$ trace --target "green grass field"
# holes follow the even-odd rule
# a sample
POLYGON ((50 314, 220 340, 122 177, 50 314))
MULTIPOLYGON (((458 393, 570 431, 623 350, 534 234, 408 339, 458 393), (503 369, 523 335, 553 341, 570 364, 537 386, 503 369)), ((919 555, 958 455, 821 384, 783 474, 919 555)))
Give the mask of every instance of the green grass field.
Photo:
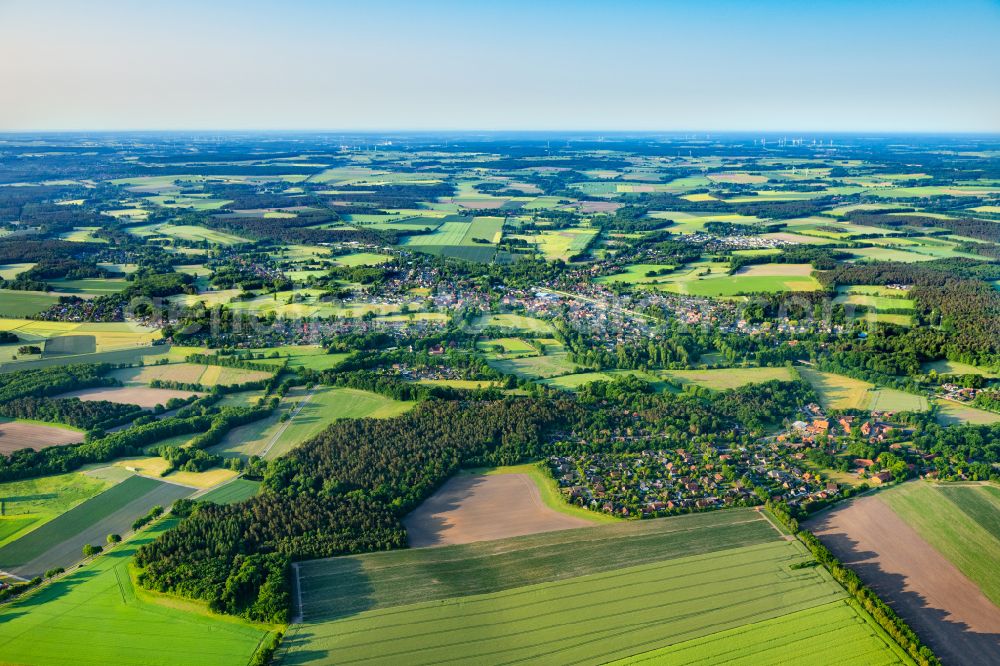
POLYGON ((28 528, 34 529, 39 527, 77 505, 93 497, 110 486, 109 482, 82 473, 70 473, 38 478, 0 483, 0 547, 24 535, 28 528))
POLYGON ((775 293, 789 291, 814 291, 820 289, 820 283, 809 274, 809 268, 794 264, 779 265, 771 264, 754 265, 746 268, 740 273, 729 275, 729 264, 722 262, 698 261, 678 268, 675 272, 658 278, 654 285, 658 289, 680 294, 710 297, 727 297, 753 293, 775 293))
MULTIPOLYGON (((437 664, 446 662, 600 664, 685 643, 762 622, 837 603, 854 613, 844 602, 846 594, 821 567, 790 569, 790 565, 810 559, 800 543, 786 540, 756 511, 734 510, 651 521, 630 522, 458 546, 410 550, 300 563, 299 576, 305 622, 292 628, 276 663, 297 665, 314 659, 337 663, 384 663, 397 659, 409 664, 437 664)), ((811 621, 803 618, 789 620, 802 632, 821 633, 826 615, 811 621)), ((891 648, 880 640, 858 653, 876 655, 891 648)), ((851 663, 898 663, 891 659, 863 662, 860 657, 851 663)), ((875 633, 867 627, 858 636, 875 633)))
POLYGON ((940 375, 945 374, 955 374, 959 375, 970 374, 981 375, 987 378, 998 378, 1000 375, 995 371, 955 361, 942 360, 924 363, 921 368, 924 372, 935 371, 940 375))
POLYGON ((82 546, 86 543, 101 544, 108 533, 126 533, 135 519, 144 514, 154 505, 167 506, 175 500, 191 494, 191 489, 137 476, 133 476, 72 508, 0 549, 0 568, 26 577, 39 574, 54 566, 68 567, 80 559, 82 546))
POLYGON ((329 369, 334 367, 351 355, 347 353, 338 353, 328 354, 323 346, 315 345, 304 345, 302 346, 289 346, 249 350, 269 355, 274 352, 279 353, 279 358, 257 359, 253 362, 271 365, 280 365, 288 361, 288 368, 304 368, 319 371, 329 369))
POLYGON ((280 408, 267 418, 236 428, 229 432, 219 445, 212 448, 212 452, 230 457, 234 456, 265 455, 268 459, 280 456, 313 437, 336 420, 344 418, 391 418, 411 409, 416 403, 397 401, 377 394, 355 389, 320 387, 311 395, 303 389, 295 389, 287 395, 280 408), (285 422, 280 421, 282 414, 287 414, 291 417, 285 422))
POLYGON ((218 504, 228 504, 240 502, 254 496, 259 490, 261 483, 258 481, 254 481, 240 478, 230 482, 213 490, 197 498, 200 501, 206 501, 218 504))
POLYGON ((761 383, 773 380, 786 381, 792 381, 793 377, 789 369, 785 367, 757 367, 753 368, 732 368, 701 370, 667 370, 660 373, 666 377, 680 382, 684 384, 691 383, 711 389, 720 390, 730 389, 752 383, 761 383))
POLYGON ((505 374, 510 374, 529 379, 545 379, 571 373, 576 369, 575 364, 571 363, 566 352, 556 352, 543 356, 536 356, 506 359, 488 360, 489 365, 495 369, 505 374))
POLYGON ((995 603, 1000 605, 1000 578, 996 575, 1000 568, 1000 486, 985 484, 934 484, 926 482, 914 482, 904 484, 880 494, 879 499, 885 502, 925 540, 951 562, 971 580, 995 603))
POLYGON ((654 283, 666 279, 666 275, 673 271, 675 267, 663 264, 632 264, 625 267, 623 272, 605 276, 598 278, 595 282, 604 283, 645 284, 654 283), (659 275, 659 271, 666 271, 665 275, 659 275), (651 272, 658 275, 646 275, 651 272))
POLYGON ((937 416, 938 422, 944 425, 979 424, 991 424, 1000 422, 1000 414, 980 409, 967 405, 948 400, 942 399, 935 401, 939 408, 937 416))
POLYGON ((43 292, 0 289, 0 316, 5 317, 17 318, 31 316, 43 311, 58 302, 58 296, 43 292))
POLYGON ((165 521, 62 579, 0 610, 0 659, 6 663, 29 664, 33 666, 61 666, 68 663, 84 665, 115 664, 119 666, 174 666, 181 663, 197 666, 245 666, 268 633, 268 628, 252 626, 232 618, 215 615, 193 604, 158 598, 134 586, 129 574, 129 562, 136 548, 172 526, 172 521, 165 521))

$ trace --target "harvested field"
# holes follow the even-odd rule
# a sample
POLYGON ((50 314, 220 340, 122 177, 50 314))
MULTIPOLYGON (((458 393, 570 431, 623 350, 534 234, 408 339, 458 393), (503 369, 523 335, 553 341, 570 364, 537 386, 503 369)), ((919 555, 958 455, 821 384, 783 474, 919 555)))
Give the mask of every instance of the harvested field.
POLYGON ((591 526, 592 522, 557 512, 544 504, 534 481, 527 474, 501 474, 497 475, 475 475, 454 477, 404 519, 410 546, 415 547, 450 545, 492 540, 558 530, 591 526))
POLYGON ((28 448, 38 450, 52 446, 62 446, 79 443, 84 440, 84 432, 68 428, 18 421, 0 422, 0 453, 5 454, 28 448))
POLYGON ((1000 609, 989 600, 980 589, 906 523, 878 496, 867 496, 824 514, 806 524, 837 557, 847 564, 888 603, 897 611, 946 663, 981 665, 1000 663, 1000 609))
POLYGON ((736 275, 745 276, 756 276, 760 277, 769 276, 809 276, 814 269, 811 264, 759 264, 746 266, 738 270, 736 275))
POLYGON ((118 403, 137 405, 146 409, 153 409, 157 404, 166 406, 168 401, 175 398, 186 399, 198 393, 191 391, 153 388, 141 387, 101 387, 76 391, 56 396, 60 398, 78 398, 82 401, 106 401, 118 403))

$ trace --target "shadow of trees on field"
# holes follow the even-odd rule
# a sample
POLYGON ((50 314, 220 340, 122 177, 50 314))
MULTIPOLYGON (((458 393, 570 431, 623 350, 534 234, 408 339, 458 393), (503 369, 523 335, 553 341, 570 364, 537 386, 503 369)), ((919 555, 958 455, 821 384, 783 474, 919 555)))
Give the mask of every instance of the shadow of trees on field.
POLYGON ((351 557, 339 557, 299 564, 299 585, 301 597, 299 601, 303 622, 326 622, 351 616, 375 608, 377 603, 370 577, 365 571, 359 558, 351 557))
POLYGON ((908 577, 883 570, 878 553, 860 548, 860 542, 835 525, 833 519, 838 511, 830 511, 809 521, 805 528, 813 532, 843 563, 847 565, 909 624, 922 640, 948 665, 988 666, 1000 664, 1000 633, 986 633, 973 630, 968 624, 948 619, 949 611, 931 606, 923 594, 906 589, 908 577))

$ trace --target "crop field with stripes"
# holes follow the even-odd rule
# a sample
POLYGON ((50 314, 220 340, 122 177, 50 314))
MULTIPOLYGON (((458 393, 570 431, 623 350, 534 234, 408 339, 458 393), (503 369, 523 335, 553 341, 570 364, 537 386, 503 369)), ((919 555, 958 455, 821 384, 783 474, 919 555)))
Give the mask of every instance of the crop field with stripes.
POLYGON ((728 645, 742 659, 744 645, 763 652, 785 643, 830 640, 830 622, 838 640, 850 641, 859 650, 842 663, 873 664, 910 663, 890 648, 886 638, 847 603, 847 595, 822 567, 791 567, 812 559, 800 542, 787 540, 760 514, 750 510, 735 510, 652 521, 628 522, 474 544, 383 553, 301 563, 297 572, 302 623, 292 626, 276 663, 301 664, 317 658, 340 664, 371 664, 402 660, 409 664, 502 663, 602 664, 671 648, 686 649, 685 654, 658 660, 654 663, 686 663, 695 656, 712 663, 726 663, 717 650, 728 645), (724 640, 693 643, 707 637, 720 637, 724 640))

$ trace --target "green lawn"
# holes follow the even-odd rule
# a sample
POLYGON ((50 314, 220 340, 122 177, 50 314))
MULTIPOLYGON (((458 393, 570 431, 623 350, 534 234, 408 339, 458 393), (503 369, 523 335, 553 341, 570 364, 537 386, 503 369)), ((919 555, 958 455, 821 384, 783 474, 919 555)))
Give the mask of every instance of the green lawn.
MULTIPOLYGON (((301 563, 300 576, 305 623, 293 626, 278 664, 301 664, 313 659, 339 663, 384 663, 396 660, 412 665, 487 659, 491 663, 515 662, 600 664, 838 602, 847 595, 821 567, 791 569, 789 565, 810 559, 801 543, 785 540, 760 514, 749 510, 734 510, 651 521, 630 522, 458 546, 400 551, 301 563)), ((800 620, 797 628, 819 633, 825 615, 811 622, 800 620)), ((869 643, 867 653, 891 648, 869 643)))
POLYGON ((1000 487, 993 485, 967 484, 934 484, 926 482, 913 482, 904 484, 880 494, 879 499, 887 504, 925 540, 951 562, 971 580, 995 603, 1000 605, 1000 578, 997 574, 1000 569, 1000 487))
POLYGON ((23 535, 27 528, 37 528, 109 487, 112 483, 81 473, 70 473, 31 479, 0 483, 0 547, 23 535))
POLYGON ((0 609, 0 655, 5 663, 30 664, 34 666, 61 666, 65 664, 133 666, 174 666, 181 663, 196 666, 246 666, 268 632, 266 628, 249 625, 232 618, 213 615, 195 605, 160 600, 132 584, 129 574, 129 562, 136 548, 171 526, 170 521, 164 521, 139 537, 124 544, 64 578, 23 599, 0 609))

